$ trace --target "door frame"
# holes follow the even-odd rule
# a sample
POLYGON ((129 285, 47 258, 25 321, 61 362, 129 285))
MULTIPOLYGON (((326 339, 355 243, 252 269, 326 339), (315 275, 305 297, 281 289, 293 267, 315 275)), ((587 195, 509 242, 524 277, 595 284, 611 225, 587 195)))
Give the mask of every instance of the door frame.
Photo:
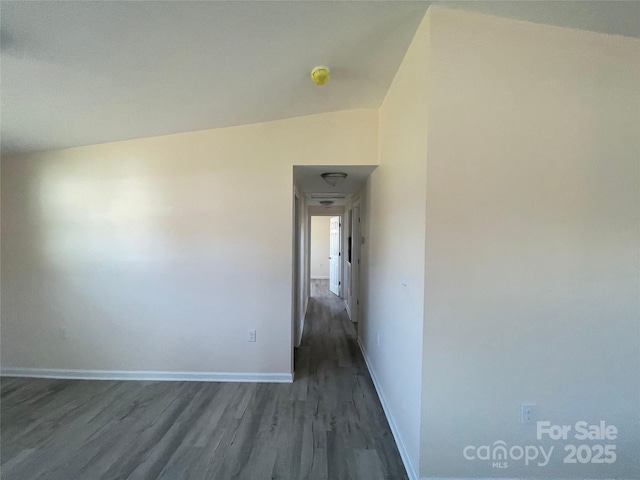
MULTIPOLYGON (((311 228, 311 217, 340 217, 339 241, 340 255, 340 276, 339 280, 340 286, 340 298, 345 299, 344 291, 344 272, 346 260, 346 256, 344 254, 345 245, 344 226, 345 213, 324 213, 312 212, 314 213, 307 212, 308 231, 310 232, 311 228)), ((306 246, 308 247, 307 258, 310 258, 311 242, 309 241, 306 246)), ((307 276, 310 283, 310 269, 307 265, 307 276)))
POLYGON ((291 365, 292 373, 294 370, 294 348, 298 342, 299 319, 299 313, 301 301, 301 267, 300 269, 302 255, 301 242, 302 229, 300 212, 302 199, 294 186, 293 211, 293 236, 292 240, 293 244, 292 275, 292 311, 291 334, 292 345, 291 352, 291 365))
POLYGON ((352 241, 351 252, 352 256, 350 282, 350 295, 349 299, 351 318, 352 322, 356 323, 359 321, 360 305, 361 266, 362 264, 362 206, 360 198, 351 207, 352 241))
POLYGON ((330 220, 337 219, 338 226, 337 237, 335 246, 337 246, 338 258, 334 260, 334 254, 331 247, 333 239, 331 238, 333 234, 331 230, 331 222, 330 225, 330 263, 329 286, 329 290, 340 298, 344 298, 343 291, 344 267, 343 263, 344 259, 343 250, 343 227, 344 215, 331 215, 330 220), (334 273, 332 271, 333 267, 332 263, 336 265, 338 270, 337 274, 337 278, 333 278, 337 283, 336 288, 337 292, 332 290, 331 291, 332 285, 331 281, 334 273))

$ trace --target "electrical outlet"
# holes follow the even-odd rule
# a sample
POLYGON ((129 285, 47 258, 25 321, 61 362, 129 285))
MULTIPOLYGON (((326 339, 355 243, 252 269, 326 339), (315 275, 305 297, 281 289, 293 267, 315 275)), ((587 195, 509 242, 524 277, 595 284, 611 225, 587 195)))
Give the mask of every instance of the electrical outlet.
POLYGON ((521 424, 534 424, 536 421, 536 408, 535 404, 529 404, 523 403, 521 411, 521 424))
POLYGON ((68 330, 66 326, 60 326, 59 329, 60 337, 63 339, 67 339, 68 337, 68 330))
POLYGON ((247 341, 250 342, 256 342, 256 330, 254 329, 249 329, 247 333, 247 341))

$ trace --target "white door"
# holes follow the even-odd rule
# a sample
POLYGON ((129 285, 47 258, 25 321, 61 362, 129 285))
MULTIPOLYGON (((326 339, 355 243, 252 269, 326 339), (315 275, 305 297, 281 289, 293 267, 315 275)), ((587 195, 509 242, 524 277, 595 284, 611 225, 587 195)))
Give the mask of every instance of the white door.
POLYGON ((340 267, 341 263, 340 248, 340 216, 330 218, 330 276, 329 285, 330 291, 336 295, 340 296, 340 267))

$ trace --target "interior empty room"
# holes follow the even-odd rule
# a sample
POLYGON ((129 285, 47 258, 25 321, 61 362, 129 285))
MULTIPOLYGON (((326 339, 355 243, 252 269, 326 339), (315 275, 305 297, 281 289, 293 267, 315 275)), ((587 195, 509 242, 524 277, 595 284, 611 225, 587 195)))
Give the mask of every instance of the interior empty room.
POLYGON ((445 479, 638 480, 640 470, 640 1, 490 2, 427 1, 29 2, 0 1, 1 192, 0 467, 2 479, 445 479))

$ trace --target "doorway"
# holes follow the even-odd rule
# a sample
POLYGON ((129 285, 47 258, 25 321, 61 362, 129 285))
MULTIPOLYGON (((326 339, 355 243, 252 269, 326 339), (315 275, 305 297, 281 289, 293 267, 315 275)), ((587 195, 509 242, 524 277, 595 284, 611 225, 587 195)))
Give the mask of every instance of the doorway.
POLYGON ((326 216, 311 216, 311 240, 310 263, 310 280, 329 280, 330 268, 330 217, 326 216))
POLYGON ((337 216, 311 215, 311 229, 310 280, 326 280, 330 292, 339 297, 343 297, 347 290, 343 288, 342 264, 343 262, 342 245, 343 241, 342 228, 342 216, 337 216))
POLYGON ((354 323, 359 318, 360 260, 361 245, 365 240, 359 224, 360 217, 364 217, 362 207, 366 206, 366 183, 377 165, 340 166, 322 165, 293 165, 293 184, 295 195, 292 203, 293 223, 292 255, 293 260, 292 343, 292 349, 300 345, 306 315, 311 294, 311 221, 313 217, 334 217, 339 221, 334 220, 333 234, 329 233, 329 243, 333 238, 333 248, 323 254, 323 260, 329 263, 329 272, 321 275, 331 277, 325 280, 327 293, 333 297, 338 296, 346 305, 346 312, 354 323), (334 185, 325 181, 323 175, 328 172, 340 172, 344 174, 343 182, 334 185))

